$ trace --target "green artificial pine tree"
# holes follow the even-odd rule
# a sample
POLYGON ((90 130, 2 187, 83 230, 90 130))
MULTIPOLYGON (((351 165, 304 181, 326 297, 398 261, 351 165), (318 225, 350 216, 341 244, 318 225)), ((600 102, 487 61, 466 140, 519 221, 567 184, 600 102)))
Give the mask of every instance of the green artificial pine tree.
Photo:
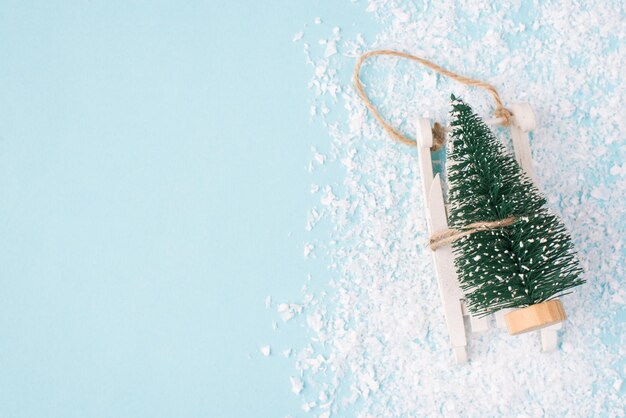
POLYGON ((547 209, 546 200, 514 159, 481 119, 463 101, 452 96, 453 128, 447 166, 450 207, 449 218, 450 228, 461 230, 471 223, 513 219, 511 225, 475 232, 452 243, 460 285, 465 294, 468 308, 473 315, 481 316, 506 308, 522 308, 556 298, 572 287, 583 284, 582 270, 574 253, 571 239, 561 220, 547 209))

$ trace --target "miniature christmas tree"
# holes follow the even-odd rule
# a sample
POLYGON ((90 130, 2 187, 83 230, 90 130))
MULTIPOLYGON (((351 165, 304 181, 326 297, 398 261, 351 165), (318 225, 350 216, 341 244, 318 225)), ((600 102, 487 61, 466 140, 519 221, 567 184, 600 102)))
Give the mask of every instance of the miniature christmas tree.
POLYGON ((453 128, 447 166, 450 206, 449 219, 450 227, 458 231, 474 231, 452 243, 460 285, 465 294, 467 307, 473 315, 481 316, 506 308, 522 308, 553 300, 569 289, 583 283, 582 270, 574 253, 571 239, 561 220, 547 209, 546 200, 486 124, 463 101, 452 96, 453 128))

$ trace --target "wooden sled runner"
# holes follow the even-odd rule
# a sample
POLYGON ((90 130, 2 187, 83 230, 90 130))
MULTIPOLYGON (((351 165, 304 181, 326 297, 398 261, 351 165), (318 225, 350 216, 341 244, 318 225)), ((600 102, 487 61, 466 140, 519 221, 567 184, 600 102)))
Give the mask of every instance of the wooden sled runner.
MULTIPOLYGON (((457 363, 467 362, 467 337, 487 330, 489 326, 489 317, 476 318, 469 314, 464 303, 464 296, 460 288, 454 264, 451 246, 444 246, 432 252, 436 275, 447 328, 454 357, 457 363), (471 328, 466 336, 464 320, 467 315, 471 328)), ((417 141, 418 157, 429 235, 448 228, 446 205, 444 201, 441 178, 439 174, 433 176, 431 149, 433 142, 431 122, 426 118, 419 118, 418 123, 417 141)), ((527 102, 509 106, 514 116, 510 126, 516 160, 531 179, 536 182, 532 163, 528 133, 534 129, 536 125, 534 112, 527 102)), ((537 331, 541 335, 542 352, 556 350, 557 342, 557 332, 562 326, 561 322, 537 331)), ((501 310, 494 314, 497 328, 507 329, 503 316, 510 310, 501 310)), ((485 122, 492 125, 500 124, 503 119, 492 119, 485 122)))

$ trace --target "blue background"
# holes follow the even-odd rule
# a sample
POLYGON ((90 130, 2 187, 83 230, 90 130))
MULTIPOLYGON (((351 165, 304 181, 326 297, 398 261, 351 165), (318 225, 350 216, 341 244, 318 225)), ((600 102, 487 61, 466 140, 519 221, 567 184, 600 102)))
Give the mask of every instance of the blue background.
MULTIPOLYGON (((315 199, 309 191, 312 175, 305 169, 311 158, 311 146, 327 143, 328 130, 309 115, 313 94, 307 87, 313 69, 305 64, 302 44, 291 40, 308 23, 306 39, 316 39, 330 29, 312 24, 317 15, 329 22, 340 22, 345 40, 361 32, 367 40, 379 31, 378 23, 362 4, 348 1, 125 1, 0 1, 0 417, 271 417, 301 410, 301 400, 289 391, 289 376, 295 375, 294 358, 284 359, 278 353, 286 348, 307 344, 306 327, 297 320, 289 332, 272 329, 276 302, 291 300, 299 294, 308 274, 324 274, 326 263, 322 256, 308 263, 303 256, 303 243, 313 237, 302 228, 315 199), (258 348, 271 342, 272 356, 264 358, 258 348), (275 301, 269 311, 263 303, 267 294, 275 301)), ((331 226, 322 223, 314 233, 327 238, 331 226)), ((331 168, 315 178, 338 178, 331 168)))
MULTIPOLYGON (((267 293, 276 299, 296 293, 309 269, 302 258, 303 222, 310 204, 308 163, 312 140, 328 134, 322 126, 311 123, 308 111, 310 69, 305 66, 301 45, 294 44, 291 37, 318 14, 349 16, 362 6, 321 4, 288 1, 204 2, 2 2, 0 17, 0 267, 0 417, 277 416, 299 408, 299 399, 289 393, 288 380, 294 365, 274 358, 258 362, 260 342, 272 333, 271 318, 262 301, 267 293)), ((288 345, 296 336, 272 336, 288 345)))

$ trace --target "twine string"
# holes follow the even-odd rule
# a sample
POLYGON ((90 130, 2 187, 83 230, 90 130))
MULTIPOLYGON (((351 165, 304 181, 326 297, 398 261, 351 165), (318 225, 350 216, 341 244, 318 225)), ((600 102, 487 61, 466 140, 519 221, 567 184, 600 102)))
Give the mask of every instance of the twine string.
POLYGON ((518 219, 514 216, 511 216, 501 220, 485 222, 484 221, 472 223, 464 226, 460 230, 448 229, 436 232, 431 235, 429 243, 430 248, 434 251, 459 239, 479 231, 484 231, 506 227, 511 225, 518 219))
MULTIPOLYGON (((481 88, 490 93, 496 104, 495 116, 503 120, 502 125, 509 126, 512 120, 512 113, 504 107, 503 103, 495 87, 488 83, 461 75, 448 70, 426 59, 407 53, 391 50, 373 50, 361 55, 355 66, 353 77, 356 90, 366 107, 389 135, 396 140, 407 145, 416 146, 417 141, 408 137, 400 132, 384 119, 367 95, 360 77, 361 68, 364 62, 371 57, 378 56, 390 56, 408 59, 416 62, 442 75, 450 78, 460 83, 481 88)), ((434 251, 457 240, 476 232, 502 228, 513 224, 517 218, 512 216, 501 220, 476 222, 466 225, 458 230, 454 229, 446 229, 432 234, 429 243, 430 248, 434 251)), ((441 124, 435 123, 432 129, 433 143, 431 150, 435 151, 441 148, 445 143, 445 130, 441 124)))
MULTIPOLYGON (((396 140, 407 145, 416 146, 417 142, 400 132, 384 119, 367 95, 360 77, 361 68, 364 62, 371 57, 378 56, 390 56, 404 58, 417 62, 426 67, 433 70, 442 75, 466 85, 478 87, 484 89, 491 94, 496 104, 495 117, 504 119, 503 126, 509 126, 513 116, 511 112, 505 108, 501 99, 495 87, 488 83, 461 75, 448 70, 430 61, 411 54, 392 50, 374 50, 365 53, 358 59, 354 71, 354 85, 358 94, 367 108, 388 134, 396 140)), ((435 151, 441 148, 445 142, 445 132, 443 127, 436 122, 433 131, 433 146, 430 148, 435 151)))

